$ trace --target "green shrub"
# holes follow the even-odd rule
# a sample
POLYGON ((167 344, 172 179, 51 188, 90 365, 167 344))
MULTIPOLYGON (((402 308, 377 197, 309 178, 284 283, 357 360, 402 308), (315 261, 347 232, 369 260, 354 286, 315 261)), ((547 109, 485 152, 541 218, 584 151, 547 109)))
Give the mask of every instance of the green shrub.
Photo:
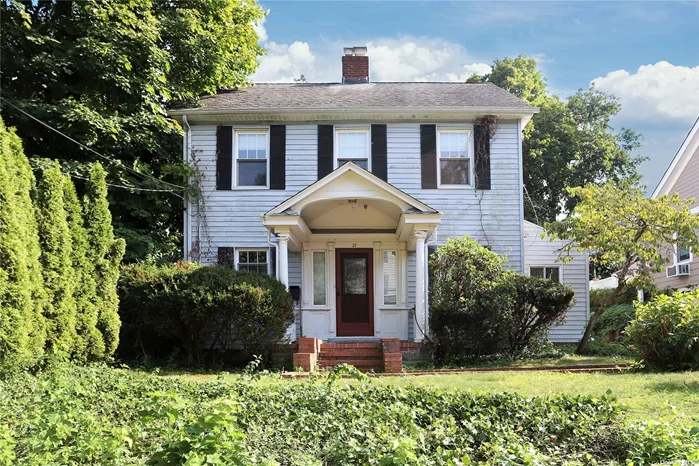
POLYGON ((505 258, 494 253, 468 237, 457 239, 450 238, 429 257, 430 285, 430 329, 436 348, 436 358, 441 359, 464 354, 476 355, 493 354, 502 350, 506 339, 506 331, 504 313, 506 307, 500 295, 495 292, 498 282, 504 274, 505 258))
POLYGON ((507 327, 508 351, 513 352, 521 352, 530 346, 534 342, 542 339, 550 326, 555 325, 563 321, 574 301, 574 292, 571 287, 544 279, 511 272, 503 276, 495 292, 503 296, 509 297, 507 317, 507 327))
POLYGON ((126 345, 133 344, 147 352, 161 346, 173 350, 178 347, 187 355, 189 364, 202 363, 202 349, 239 349, 248 355, 266 353, 284 339, 287 328, 293 321, 293 303, 290 295, 278 280, 263 274, 236 271, 230 268, 219 266, 207 267, 189 263, 179 263, 173 266, 136 265, 124 267, 119 285, 120 299, 120 313, 125 324, 124 343, 120 355, 134 354, 126 345))
POLYGON ((635 309, 633 304, 627 303, 611 305, 596 321, 593 329, 594 335, 604 339, 609 339, 613 341, 617 339, 624 334, 626 328, 635 315, 635 309))
POLYGON ((542 279, 504 270, 505 258, 480 245, 476 240, 466 237, 459 239, 450 239, 430 257, 430 327, 435 348, 435 356, 440 361, 487 356, 504 352, 515 353, 521 352, 541 338, 549 327, 563 320, 573 301, 574 293, 570 287, 542 279))
POLYGON ((659 295, 646 304, 641 305, 636 308, 636 318, 632 321, 627 330, 628 336, 645 362, 656 367, 673 370, 699 369, 699 290, 691 292, 677 293, 672 296, 659 295))

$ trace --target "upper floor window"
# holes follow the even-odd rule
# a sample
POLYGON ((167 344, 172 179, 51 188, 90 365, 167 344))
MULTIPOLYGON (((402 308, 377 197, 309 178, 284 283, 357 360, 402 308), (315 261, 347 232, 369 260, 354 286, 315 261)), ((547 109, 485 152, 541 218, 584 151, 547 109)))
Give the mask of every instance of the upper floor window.
POLYGON ((530 276, 535 277, 542 278, 546 278, 551 280, 557 283, 560 283, 560 266, 530 266, 530 276))
POLYGON ((268 187, 268 170, 269 166, 268 159, 268 131, 237 131, 236 133, 236 185, 240 187, 268 187))
POLYGON ((438 129, 437 147, 438 179, 440 186, 450 185, 467 186, 471 184, 471 172, 472 168, 471 153, 471 131, 466 129, 438 129))
POLYGON ((369 155, 370 151, 369 134, 369 130, 364 128, 349 128, 345 129, 336 129, 335 148, 336 167, 339 167, 348 162, 351 161, 363 168, 369 170, 369 155))
POLYGON ((675 249, 675 262, 676 264, 688 262, 692 261, 692 254, 690 249, 682 246, 678 242, 675 249))

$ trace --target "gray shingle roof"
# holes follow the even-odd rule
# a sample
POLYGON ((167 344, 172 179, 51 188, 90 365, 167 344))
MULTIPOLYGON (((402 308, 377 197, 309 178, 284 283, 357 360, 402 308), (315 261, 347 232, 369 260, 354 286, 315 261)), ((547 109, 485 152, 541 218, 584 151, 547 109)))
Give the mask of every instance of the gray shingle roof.
POLYGON ((309 84, 292 83, 284 84, 256 84, 252 87, 234 91, 223 92, 201 99, 202 109, 209 110, 318 109, 387 108, 495 108, 528 111, 534 111, 533 107, 506 91, 490 83, 384 82, 380 83, 354 84, 327 83, 309 84))

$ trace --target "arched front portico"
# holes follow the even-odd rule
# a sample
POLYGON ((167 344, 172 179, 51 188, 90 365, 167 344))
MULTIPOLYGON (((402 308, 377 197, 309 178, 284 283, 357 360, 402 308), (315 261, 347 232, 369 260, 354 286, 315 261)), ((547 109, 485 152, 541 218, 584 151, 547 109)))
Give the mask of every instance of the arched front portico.
POLYGON ((328 339, 348 337, 389 338, 408 339, 409 310, 415 307, 414 341, 422 341, 427 330, 426 281, 426 241, 434 234, 443 214, 350 162, 280 204, 262 216, 263 225, 277 238, 279 261, 278 277, 285 284, 289 284, 288 251, 302 251, 302 280, 300 306, 302 336, 290 332, 290 337, 304 336, 328 339), (409 251, 415 251, 414 278, 414 302, 409 297, 409 251))

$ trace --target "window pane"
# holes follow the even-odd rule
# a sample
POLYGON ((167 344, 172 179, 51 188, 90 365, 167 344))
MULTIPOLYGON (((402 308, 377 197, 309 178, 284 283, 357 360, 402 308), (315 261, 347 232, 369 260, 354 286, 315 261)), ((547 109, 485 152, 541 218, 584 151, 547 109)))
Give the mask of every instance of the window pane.
POLYGON ((389 305, 393 305, 397 304, 397 268, 396 251, 384 251, 383 256, 383 267, 384 289, 384 304, 389 305))
POLYGON ((560 281, 559 272, 559 268, 557 267, 547 267, 546 272, 547 270, 547 278, 557 283, 561 282, 560 281))
POLYGON ((470 176, 469 159, 462 159, 446 160, 442 159, 440 162, 440 176, 441 184, 452 185, 466 185, 470 183, 470 176))
POLYGON ((248 251, 239 251, 239 261, 238 259, 239 264, 244 264, 248 262, 248 251))
POLYGON ((690 250, 681 246, 677 245, 677 262, 679 262, 686 261, 690 259, 690 250))
POLYGON ((366 258, 358 258, 344 257, 342 266, 343 284, 343 293, 350 295, 362 295, 367 293, 367 271, 366 258))
POLYGON ((368 160, 366 159, 353 159, 351 160, 338 160, 338 167, 343 165, 348 162, 351 161, 362 168, 366 170, 368 170, 368 160))
POLYGON ((347 132, 337 132, 338 142, 338 159, 365 159, 368 157, 367 138, 367 131, 347 132))
POLYGON ((266 151, 267 153, 266 141, 267 135, 254 133, 250 134, 243 133, 238 135, 238 159, 266 159, 266 151))
POLYGON ((530 274, 532 277, 543 278, 544 278, 544 268, 542 267, 531 267, 530 270, 530 274))
POLYGON ((440 158, 451 158, 468 157, 468 144, 469 132, 456 132, 450 131, 448 132, 440 132, 439 134, 440 158))
POLYGON ((313 305, 326 305, 326 279, 325 256, 325 252, 313 252, 313 292, 314 290, 313 301, 313 305))
POLYGON ((266 161, 259 162, 243 161, 239 161, 238 166, 238 186, 266 186, 267 184, 266 174, 267 170, 267 165, 266 161))

